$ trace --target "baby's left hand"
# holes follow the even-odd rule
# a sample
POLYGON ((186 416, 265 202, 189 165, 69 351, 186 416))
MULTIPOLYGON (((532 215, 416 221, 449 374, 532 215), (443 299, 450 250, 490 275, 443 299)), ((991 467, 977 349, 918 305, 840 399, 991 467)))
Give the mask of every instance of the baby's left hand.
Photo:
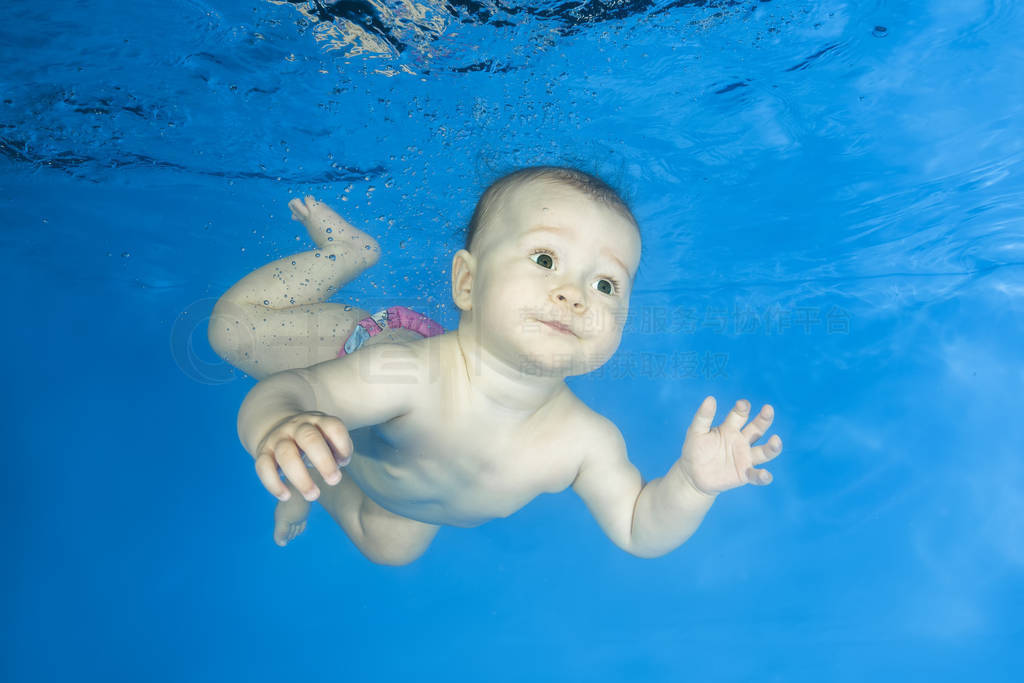
POLYGON ((711 427, 716 411, 716 402, 713 396, 708 396, 701 404, 687 433, 679 463, 697 490, 711 495, 747 484, 766 485, 772 481, 772 475, 767 471, 753 467, 771 460, 782 452, 781 438, 774 434, 764 445, 752 447, 753 443, 763 436, 773 421, 773 407, 765 405, 755 419, 744 426, 750 414, 750 402, 744 399, 738 401, 722 423, 716 427, 711 427))

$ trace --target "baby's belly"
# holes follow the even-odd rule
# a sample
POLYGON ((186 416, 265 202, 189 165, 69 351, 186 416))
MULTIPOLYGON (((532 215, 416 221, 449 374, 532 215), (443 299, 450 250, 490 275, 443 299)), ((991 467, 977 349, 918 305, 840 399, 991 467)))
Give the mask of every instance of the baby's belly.
POLYGON ((426 523, 465 527, 477 526, 495 518, 507 516, 517 511, 542 491, 536 485, 510 477, 495 477, 492 468, 482 468, 453 452, 436 453, 427 448, 395 447, 371 430, 365 429, 352 433, 355 452, 346 472, 365 494, 386 509, 396 514, 426 523))

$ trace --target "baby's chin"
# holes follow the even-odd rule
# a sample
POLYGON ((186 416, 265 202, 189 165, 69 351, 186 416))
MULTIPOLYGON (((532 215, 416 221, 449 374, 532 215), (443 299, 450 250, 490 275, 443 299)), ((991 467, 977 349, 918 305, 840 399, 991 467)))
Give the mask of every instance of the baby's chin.
POLYGON ((587 374, 607 363, 608 357, 592 357, 562 354, 546 354, 532 353, 520 356, 518 364, 519 370, 525 375, 541 378, 562 378, 587 374))

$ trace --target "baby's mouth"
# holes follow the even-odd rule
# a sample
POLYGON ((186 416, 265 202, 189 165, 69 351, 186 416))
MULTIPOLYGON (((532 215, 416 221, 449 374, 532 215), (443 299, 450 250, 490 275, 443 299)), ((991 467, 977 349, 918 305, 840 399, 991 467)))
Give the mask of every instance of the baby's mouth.
POLYGON ((543 324, 561 333, 569 335, 576 336, 570 327, 561 323, 554 321, 550 321, 540 320, 543 324))

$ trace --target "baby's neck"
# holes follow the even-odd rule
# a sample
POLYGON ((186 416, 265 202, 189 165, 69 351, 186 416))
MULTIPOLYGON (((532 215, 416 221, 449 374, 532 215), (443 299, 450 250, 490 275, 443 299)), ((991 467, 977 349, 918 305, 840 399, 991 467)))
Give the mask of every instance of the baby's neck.
POLYGON ((456 335, 457 345, 464 364, 466 380, 471 393, 487 403, 490 408, 509 418, 525 420, 531 417, 545 406, 566 387, 563 378, 528 375, 500 360, 472 341, 472 335, 461 335, 457 330, 456 335))

